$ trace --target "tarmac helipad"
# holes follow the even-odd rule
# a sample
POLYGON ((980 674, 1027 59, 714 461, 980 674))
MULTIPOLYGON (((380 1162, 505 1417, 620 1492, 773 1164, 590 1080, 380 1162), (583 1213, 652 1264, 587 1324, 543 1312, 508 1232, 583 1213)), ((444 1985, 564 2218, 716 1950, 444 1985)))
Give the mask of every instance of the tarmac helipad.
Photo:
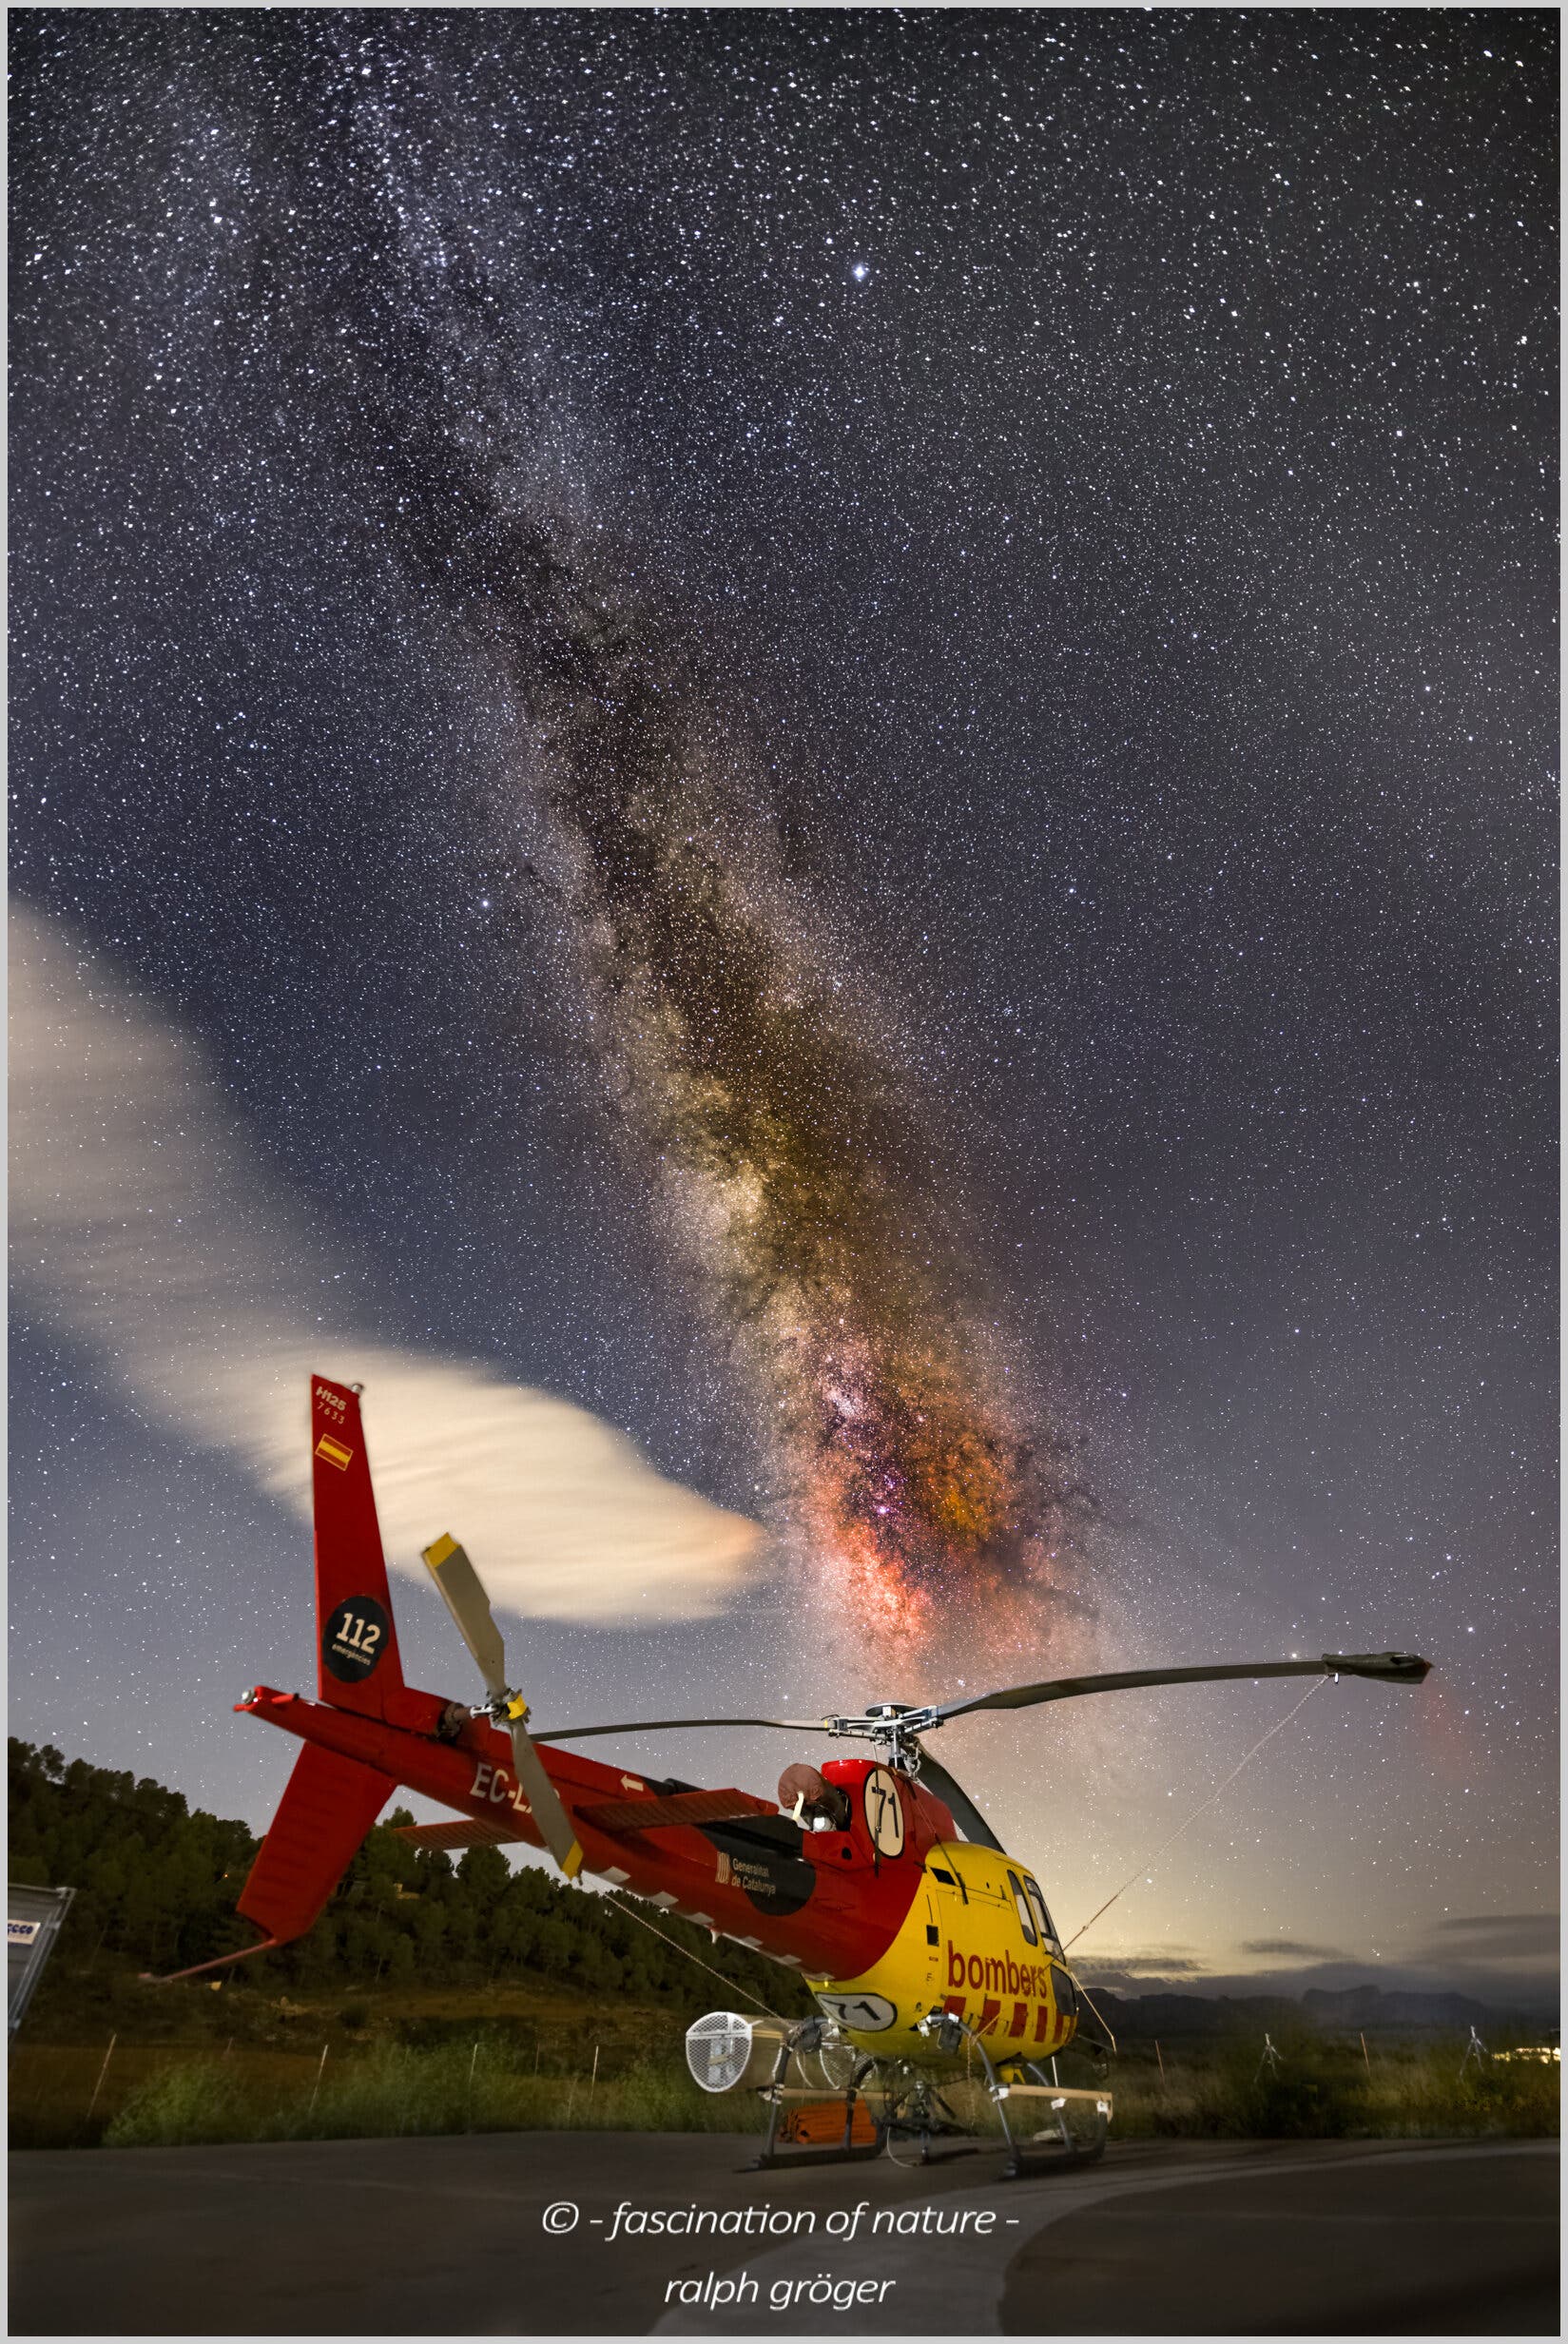
POLYGON ((1558 2334, 1558 2143, 1116 2143, 1099 2166, 1008 2183, 992 2153, 922 2169, 869 2162, 765 2175, 743 2170, 754 2144, 738 2137, 549 2133, 11 2157, 11 2334, 1558 2334))

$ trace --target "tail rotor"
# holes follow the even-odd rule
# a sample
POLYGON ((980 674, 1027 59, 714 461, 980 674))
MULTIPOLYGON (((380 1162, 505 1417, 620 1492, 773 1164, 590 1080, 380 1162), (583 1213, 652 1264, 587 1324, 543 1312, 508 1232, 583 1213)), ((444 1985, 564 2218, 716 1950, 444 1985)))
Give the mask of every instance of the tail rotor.
POLYGON ((463 1547, 447 1535, 422 1551, 424 1560, 449 1612, 475 1661, 489 1696, 484 1713, 509 1733, 513 1749, 514 1773, 546 1844, 565 1876, 575 1879, 583 1862, 583 1850, 566 1809, 527 1730, 529 1703, 507 1684, 504 1645, 482 1585, 463 1547))

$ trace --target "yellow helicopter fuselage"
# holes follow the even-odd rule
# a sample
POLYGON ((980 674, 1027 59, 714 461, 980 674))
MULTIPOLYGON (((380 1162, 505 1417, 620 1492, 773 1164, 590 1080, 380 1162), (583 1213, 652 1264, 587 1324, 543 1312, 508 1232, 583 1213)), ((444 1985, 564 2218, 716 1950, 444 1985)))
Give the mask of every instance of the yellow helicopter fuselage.
POLYGON ((996 1849, 949 1840, 928 1848, 923 1871, 896 1937, 873 1965, 854 1978, 807 1977, 820 2005, 858 2047, 879 2058, 944 2064, 934 2040, 916 2031, 920 2021, 943 2010, 962 2019, 983 2038, 992 2062, 1050 2057, 1070 2044, 1078 2025, 1078 1996, 1037 1888, 1026 1869, 996 1849))

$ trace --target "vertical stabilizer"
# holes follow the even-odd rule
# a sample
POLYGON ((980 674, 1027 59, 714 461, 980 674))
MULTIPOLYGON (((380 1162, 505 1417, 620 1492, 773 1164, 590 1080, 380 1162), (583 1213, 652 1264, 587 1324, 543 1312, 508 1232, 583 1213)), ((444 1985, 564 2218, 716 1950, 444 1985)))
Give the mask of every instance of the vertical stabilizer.
POLYGON ((387 1694, 403 1686, 402 1673, 357 1390, 314 1375, 311 1385, 315 1544, 320 1698, 332 1705, 365 1716, 385 1717, 387 1694))

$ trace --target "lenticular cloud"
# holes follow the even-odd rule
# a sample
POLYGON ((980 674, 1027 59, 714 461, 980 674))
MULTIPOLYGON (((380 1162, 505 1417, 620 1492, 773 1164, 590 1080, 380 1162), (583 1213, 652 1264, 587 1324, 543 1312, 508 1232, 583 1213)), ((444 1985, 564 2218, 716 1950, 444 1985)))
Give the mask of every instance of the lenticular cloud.
POLYGON ((334 1307, 334 1262, 325 1238, 257 1157, 193 1042, 58 922, 19 905, 10 920, 11 1276, 22 1307, 90 1346, 121 1397, 196 1444, 230 1454, 266 1492, 310 1518, 307 1377, 314 1370, 364 1385, 366 1427, 389 1565, 422 1577, 419 1549, 447 1528, 464 1539, 497 1605, 524 1616, 631 1625, 715 1614, 750 1577, 764 1541, 757 1525, 661 1477, 624 1436, 575 1405, 472 1364, 432 1357, 357 1336, 349 1310, 334 1307))

